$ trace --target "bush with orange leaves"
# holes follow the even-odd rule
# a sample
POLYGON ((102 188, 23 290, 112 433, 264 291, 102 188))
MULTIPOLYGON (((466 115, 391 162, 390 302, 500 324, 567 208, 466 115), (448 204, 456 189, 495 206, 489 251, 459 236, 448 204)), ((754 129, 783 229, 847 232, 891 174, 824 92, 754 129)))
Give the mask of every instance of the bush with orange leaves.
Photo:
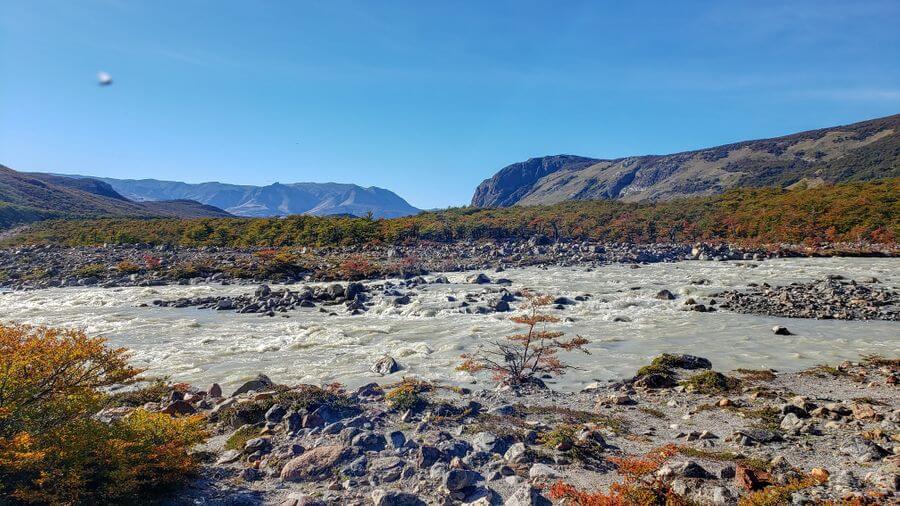
POLYGON ((567 504, 578 506, 679 506, 688 504, 687 500, 672 491, 667 483, 655 477, 655 472, 670 458, 679 452, 674 445, 668 445, 652 451, 641 457, 619 458, 609 458, 617 467, 619 474, 623 476, 623 482, 611 484, 608 492, 587 492, 579 490, 567 483, 559 481, 551 485, 549 492, 551 498, 557 500, 565 500, 567 504))
POLYGON ((355 281, 370 278, 380 272, 380 268, 368 258, 361 254, 354 254, 347 257, 340 265, 338 275, 351 281, 355 281))
POLYGON ((541 375, 547 374, 553 376, 562 375, 570 366, 562 362, 558 357, 558 352, 579 350, 589 355, 585 345, 590 341, 580 336, 567 340, 561 340, 563 332, 546 330, 546 324, 559 322, 559 318, 540 311, 552 303, 552 297, 530 293, 526 293, 526 314, 513 317, 509 320, 526 327, 526 331, 505 337, 504 340, 491 340, 489 348, 481 347, 475 352, 462 355, 463 361, 457 369, 475 374, 482 371, 490 371, 496 381, 513 386, 525 385, 537 381, 541 375))
POLYGON ((141 371, 129 366, 127 350, 107 347, 103 339, 88 337, 80 331, 0 325, 0 503, 10 502, 63 504, 97 502, 116 502, 147 493, 157 493, 184 480, 200 464, 188 450, 206 437, 200 417, 172 418, 167 415, 137 410, 121 420, 106 424, 92 417, 105 405, 105 389, 134 382, 141 371))

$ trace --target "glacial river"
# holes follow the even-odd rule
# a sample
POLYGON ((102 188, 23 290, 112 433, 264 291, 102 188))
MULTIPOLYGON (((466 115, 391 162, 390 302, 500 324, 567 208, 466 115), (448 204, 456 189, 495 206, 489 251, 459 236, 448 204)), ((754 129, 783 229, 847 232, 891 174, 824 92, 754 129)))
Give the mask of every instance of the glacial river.
MULTIPOLYGON (((381 379, 368 369, 379 356, 389 352, 405 369, 391 377, 412 376, 469 384, 474 378, 454 370, 461 354, 486 341, 515 331, 507 313, 480 315, 461 314, 446 301, 449 294, 461 299, 485 287, 463 283, 467 273, 449 273, 450 285, 432 284, 415 288, 416 295, 410 305, 395 307, 385 302, 358 316, 330 316, 315 309, 292 310, 289 318, 187 308, 138 307, 156 299, 249 293, 254 286, 180 286, 141 288, 66 288, 0 294, 0 321, 76 327, 133 350, 133 362, 148 369, 150 375, 164 375, 204 387, 216 381, 228 389, 261 371, 277 382, 322 384, 336 380, 351 386, 381 379)), ((590 356, 574 352, 563 357, 580 368, 552 384, 561 389, 577 389, 590 381, 626 377, 661 352, 691 353, 709 358, 718 371, 736 368, 772 368, 782 371, 796 370, 821 363, 835 363, 869 353, 900 357, 900 322, 793 319, 745 315, 729 312, 699 313, 680 310, 687 295, 701 302, 710 294, 726 288, 743 288, 750 282, 778 284, 819 279, 831 273, 851 278, 873 276, 894 290, 900 286, 900 259, 837 258, 833 259, 782 259, 759 262, 687 262, 644 265, 636 270, 627 265, 609 265, 595 269, 558 267, 513 269, 489 276, 510 278, 513 290, 526 287, 547 293, 572 297, 588 292, 593 298, 556 313, 572 320, 559 323, 556 329, 590 338, 590 356), (676 301, 661 301, 653 296, 664 287, 679 295, 676 301), (778 337, 771 330, 774 325, 786 325, 795 335, 778 337), (711 281, 707 286, 690 284, 701 277, 711 281), (613 321, 622 316, 631 321, 613 321)))

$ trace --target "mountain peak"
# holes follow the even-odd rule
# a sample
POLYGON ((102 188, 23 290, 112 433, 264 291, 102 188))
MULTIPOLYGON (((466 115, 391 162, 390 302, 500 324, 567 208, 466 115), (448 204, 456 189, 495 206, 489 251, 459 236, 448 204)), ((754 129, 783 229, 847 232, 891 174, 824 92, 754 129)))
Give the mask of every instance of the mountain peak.
POLYGON ((364 217, 369 211, 376 217, 390 218, 418 214, 419 210, 391 191, 375 187, 366 188, 349 183, 312 183, 308 182, 288 183, 275 182, 265 186, 239 185, 215 182, 193 183, 147 179, 136 180, 132 179, 96 178, 108 184, 116 191, 130 199, 141 202, 162 200, 187 199, 218 207, 238 216, 256 217, 281 216, 296 214, 331 215, 336 214, 351 214, 364 217))

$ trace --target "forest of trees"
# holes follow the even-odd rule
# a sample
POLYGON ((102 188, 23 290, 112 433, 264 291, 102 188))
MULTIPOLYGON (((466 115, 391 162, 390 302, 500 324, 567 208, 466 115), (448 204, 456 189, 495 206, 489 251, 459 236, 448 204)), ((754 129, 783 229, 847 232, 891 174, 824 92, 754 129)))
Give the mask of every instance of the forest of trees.
POLYGON ((297 216, 277 218, 127 219, 101 219, 78 221, 54 220, 33 225, 28 231, 6 241, 21 244, 62 244, 74 246, 110 243, 145 243, 190 246, 279 247, 292 246, 330 246, 371 243, 399 243, 421 240, 440 241, 523 238, 538 234, 559 238, 641 243, 656 242, 721 241, 750 244, 846 242, 894 243, 900 234, 900 201, 900 177, 871 182, 841 184, 790 190, 771 188, 738 189, 720 195, 654 203, 627 203, 616 201, 574 201, 546 206, 498 208, 456 208, 401 218, 375 220, 370 218, 297 216))

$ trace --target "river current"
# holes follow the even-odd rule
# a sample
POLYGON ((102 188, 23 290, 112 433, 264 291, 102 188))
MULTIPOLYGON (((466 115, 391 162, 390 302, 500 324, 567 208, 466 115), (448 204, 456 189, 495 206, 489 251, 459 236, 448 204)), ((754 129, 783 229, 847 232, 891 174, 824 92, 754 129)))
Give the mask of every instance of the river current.
MULTIPOLYGON (((288 312, 289 318, 187 308, 139 307, 156 299, 249 293, 254 286, 220 285, 114 288, 64 288, 0 294, 0 321, 75 327, 133 351, 132 362, 148 369, 148 373, 204 387, 215 381, 229 388, 263 371, 277 382, 322 384, 337 381, 353 386, 381 379, 369 369, 378 357, 388 352, 405 368, 391 377, 408 375, 463 384, 473 383, 473 377, 455 370, 460 354, 516 330, 507 312, 483 315, 461 314, 446 301, 449 294, 460 299, 485 287, 463 283, 468 273, 447 273, 451 283, 420 286, 409 305, 396 307, 384 301, 360 316, 330 316, 313 308, 288 312)), ((636 269, 619 264, 596 268, 564 267, 510 269, 498 275, 513 281, 511 289, 530 288, 543 293, 572 297, 589 292, 592 299, 553 313, 570 320, 554 325, 555 329, 589 338, 591 354, 567 353, 562 359, 580 368, 553 382, 554 388, 574 390, 591 381, 624 378, 661 352, 691 353, 711 359, 715 369, 766 368, 789 372, 821 363, 834 363, 872 353, 900 357, 900 322, 793 319, 739 314, 727 311, 701 313, 681 310, 685 297, 694 297, 700 302, 718 290, 744 287, 751 282, 779 285, 837 274, 853 279, 872 275, 894 290, 900 286, 900 259, 834 258, 826 259, 781 259, 758 262, 685 262, 644 265, 636 269), (675 301, 658 300, 653 296, 664 287, 680 296, 675 301), (772 326, 785 325, 795 336, 773 335, 772 326), (706 285, 691 284, 691 280, 709 279, 706 285), (620 316, 631 321, 615 321, 620 316)))

